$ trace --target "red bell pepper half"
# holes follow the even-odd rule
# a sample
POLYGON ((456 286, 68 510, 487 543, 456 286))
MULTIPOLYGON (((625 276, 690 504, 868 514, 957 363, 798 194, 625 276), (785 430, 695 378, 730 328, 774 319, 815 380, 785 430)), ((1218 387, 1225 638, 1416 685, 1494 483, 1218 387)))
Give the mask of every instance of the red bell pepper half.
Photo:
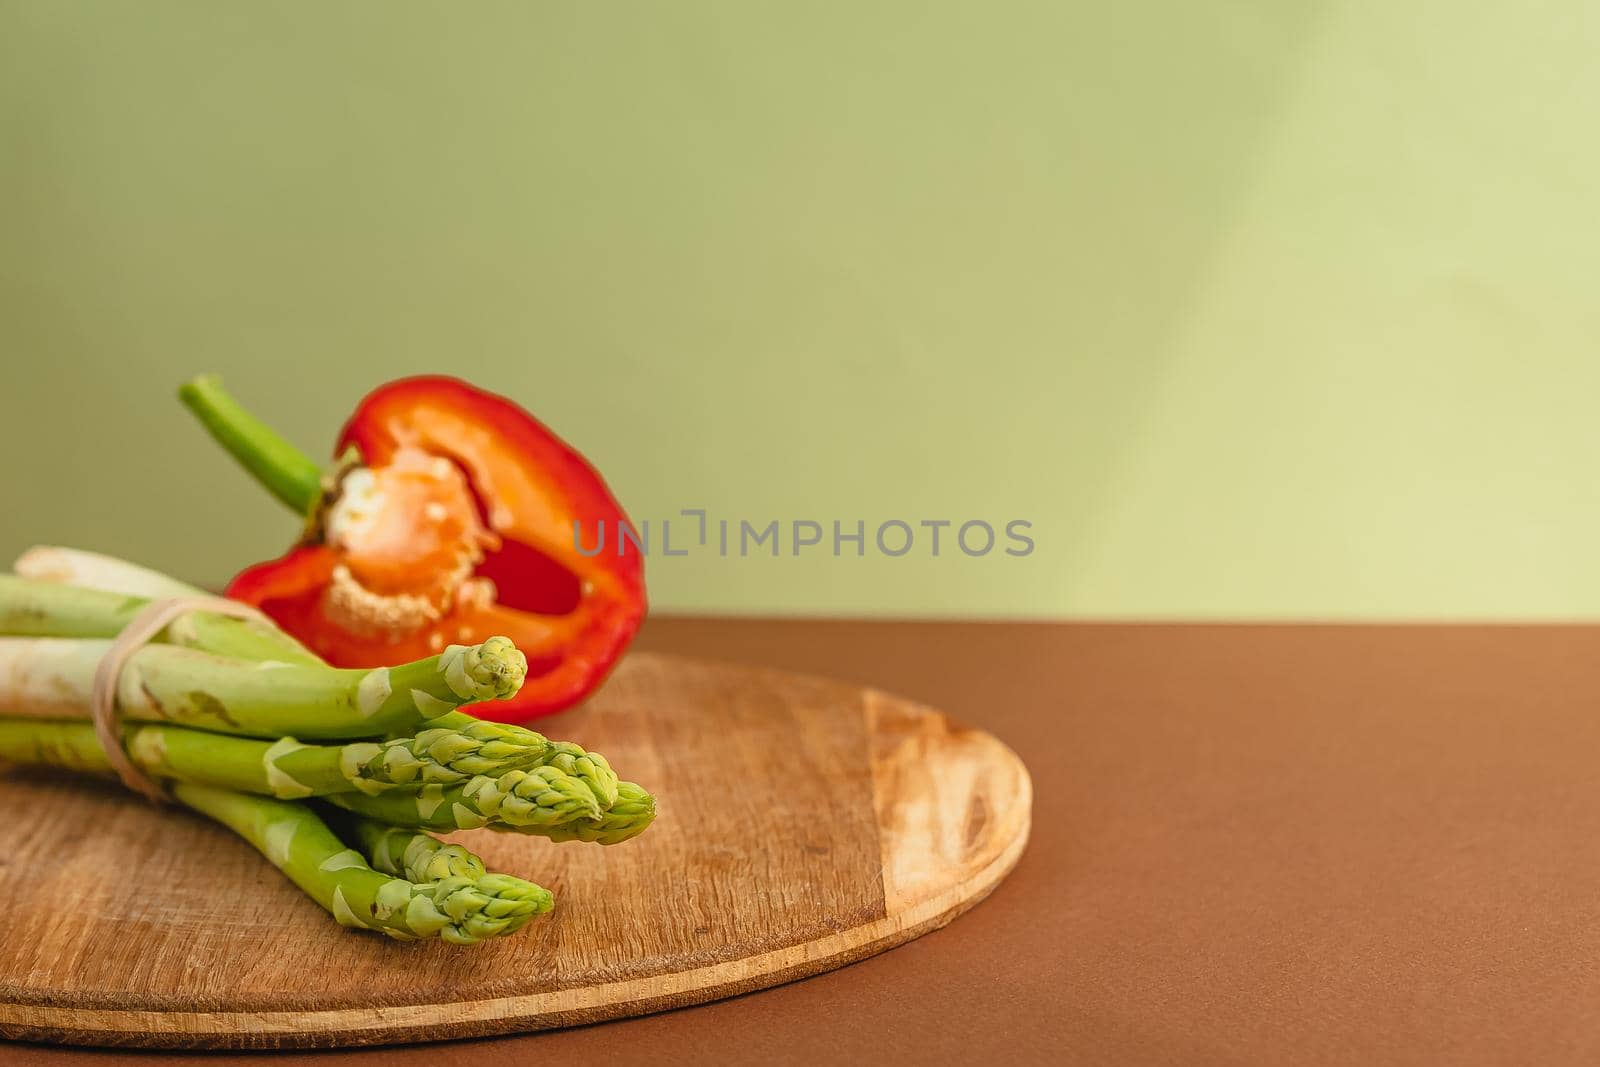
POLYGON ((505 721, 519 721, 568 708, 594 689, 621 655, 642 621, 646 606, 641 553, 618 532, 627 518, 599 476, 583 457, 513 402, 449 377, 416 377, 382 385, 362 401, 339 436, 336 464, 328 474, 232 401, 215 378, 200 378, 182 388, 180 396, 218 441, 276 496, 307 519, 305 538, 282 558, 248 568, 232 581, 226 594, 256 606, 334 666, 379 666, 427 656, 450 644, 478 642, 497 633, 511 638, 529 659, 528 677, 518 697, 472 710, 505 721), (603 529, 613 544, 594 552, 603 529))

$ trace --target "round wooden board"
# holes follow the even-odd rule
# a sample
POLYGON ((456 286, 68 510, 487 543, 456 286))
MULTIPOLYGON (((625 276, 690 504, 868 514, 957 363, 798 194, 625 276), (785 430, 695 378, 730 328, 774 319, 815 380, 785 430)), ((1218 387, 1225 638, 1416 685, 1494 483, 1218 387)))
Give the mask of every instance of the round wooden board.
POLYGON ((595 1022, 727 997, 842 966, 940 927, 984 897, 1016 863, 1028 836, 1032 783, 1017 756, 991 736, 899 698, 831 681, 636 652, 585 708, 549 721, 549 732, 606 753, 623 774, 657 794, 660 817, 643 837, 613 848, 481 832, 469 838, 491 867, 533 879, 556 893, 556 912, 514 936, 466 950, 438 942, 404 944, 342 929, 246 845, 196 815, 153 808, 106 784, 56 780, 29 769, 0 770, 0 802, 8 813, 0 862, 6 929, 0 941, 0 1036, 99 1045, 208 1048, 340 1046, 467 1037, 595 1022))

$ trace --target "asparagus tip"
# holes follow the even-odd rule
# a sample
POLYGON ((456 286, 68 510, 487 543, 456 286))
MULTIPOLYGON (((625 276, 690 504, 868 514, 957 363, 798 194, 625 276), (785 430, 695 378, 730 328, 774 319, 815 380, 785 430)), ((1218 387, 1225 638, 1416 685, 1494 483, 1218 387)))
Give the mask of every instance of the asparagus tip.
POLYGON ((457 695, 469 701, 503 700, 512 696, 520 689, 527 672, 527 659, 508 637, 495 636, 476 646, 451 645, 440 656, 446 682, 457 695))

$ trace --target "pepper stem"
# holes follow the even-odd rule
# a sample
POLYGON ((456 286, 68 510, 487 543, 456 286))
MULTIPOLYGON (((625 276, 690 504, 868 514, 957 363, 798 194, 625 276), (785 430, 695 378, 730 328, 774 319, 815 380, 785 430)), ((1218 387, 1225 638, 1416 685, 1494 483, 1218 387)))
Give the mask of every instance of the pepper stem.
POLYGON ((215 439, 263 486, 288 507, 302 516, 310 516, 322 497, 321 470, 310 458, 240 406, 223 388, 219 379, 212 374, 196 378, 180 387, 179 397, 215 439))

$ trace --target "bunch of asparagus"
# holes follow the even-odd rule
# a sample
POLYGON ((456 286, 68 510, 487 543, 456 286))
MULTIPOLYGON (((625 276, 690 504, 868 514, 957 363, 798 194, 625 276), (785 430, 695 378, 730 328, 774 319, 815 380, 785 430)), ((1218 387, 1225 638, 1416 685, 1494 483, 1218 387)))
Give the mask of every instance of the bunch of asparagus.
MULTIPOLYGON (((619 780, 603 756, 523 728, 475 719, 460 707, 515 694, 526 672, 525 659, 509 640, 497 636, 475 646, 452 646, 425 660, 372 670, 335 670, 271 624, 196 612, 177 619, 126 663, 117 688, 125 751, 135 767, 166 783, 175 801, 216 820, 250 843, 343 925, 379 931, 399 940, 434 937, 462 945, 513 932, 554 905, 549 891, 515 876, 493 873, 465 847, 440 841, 430 833, 481 828, 608 845, 639 835, 654 818, 654 800, 640 786, 619 780)), ((15 575, 0 575, 0 760, 102 774, 114 771, 89 719, 92 675, 112 640, 151 599, 202 594, 172 578, 106 556, 42 547, 18 559, 15 575)))

